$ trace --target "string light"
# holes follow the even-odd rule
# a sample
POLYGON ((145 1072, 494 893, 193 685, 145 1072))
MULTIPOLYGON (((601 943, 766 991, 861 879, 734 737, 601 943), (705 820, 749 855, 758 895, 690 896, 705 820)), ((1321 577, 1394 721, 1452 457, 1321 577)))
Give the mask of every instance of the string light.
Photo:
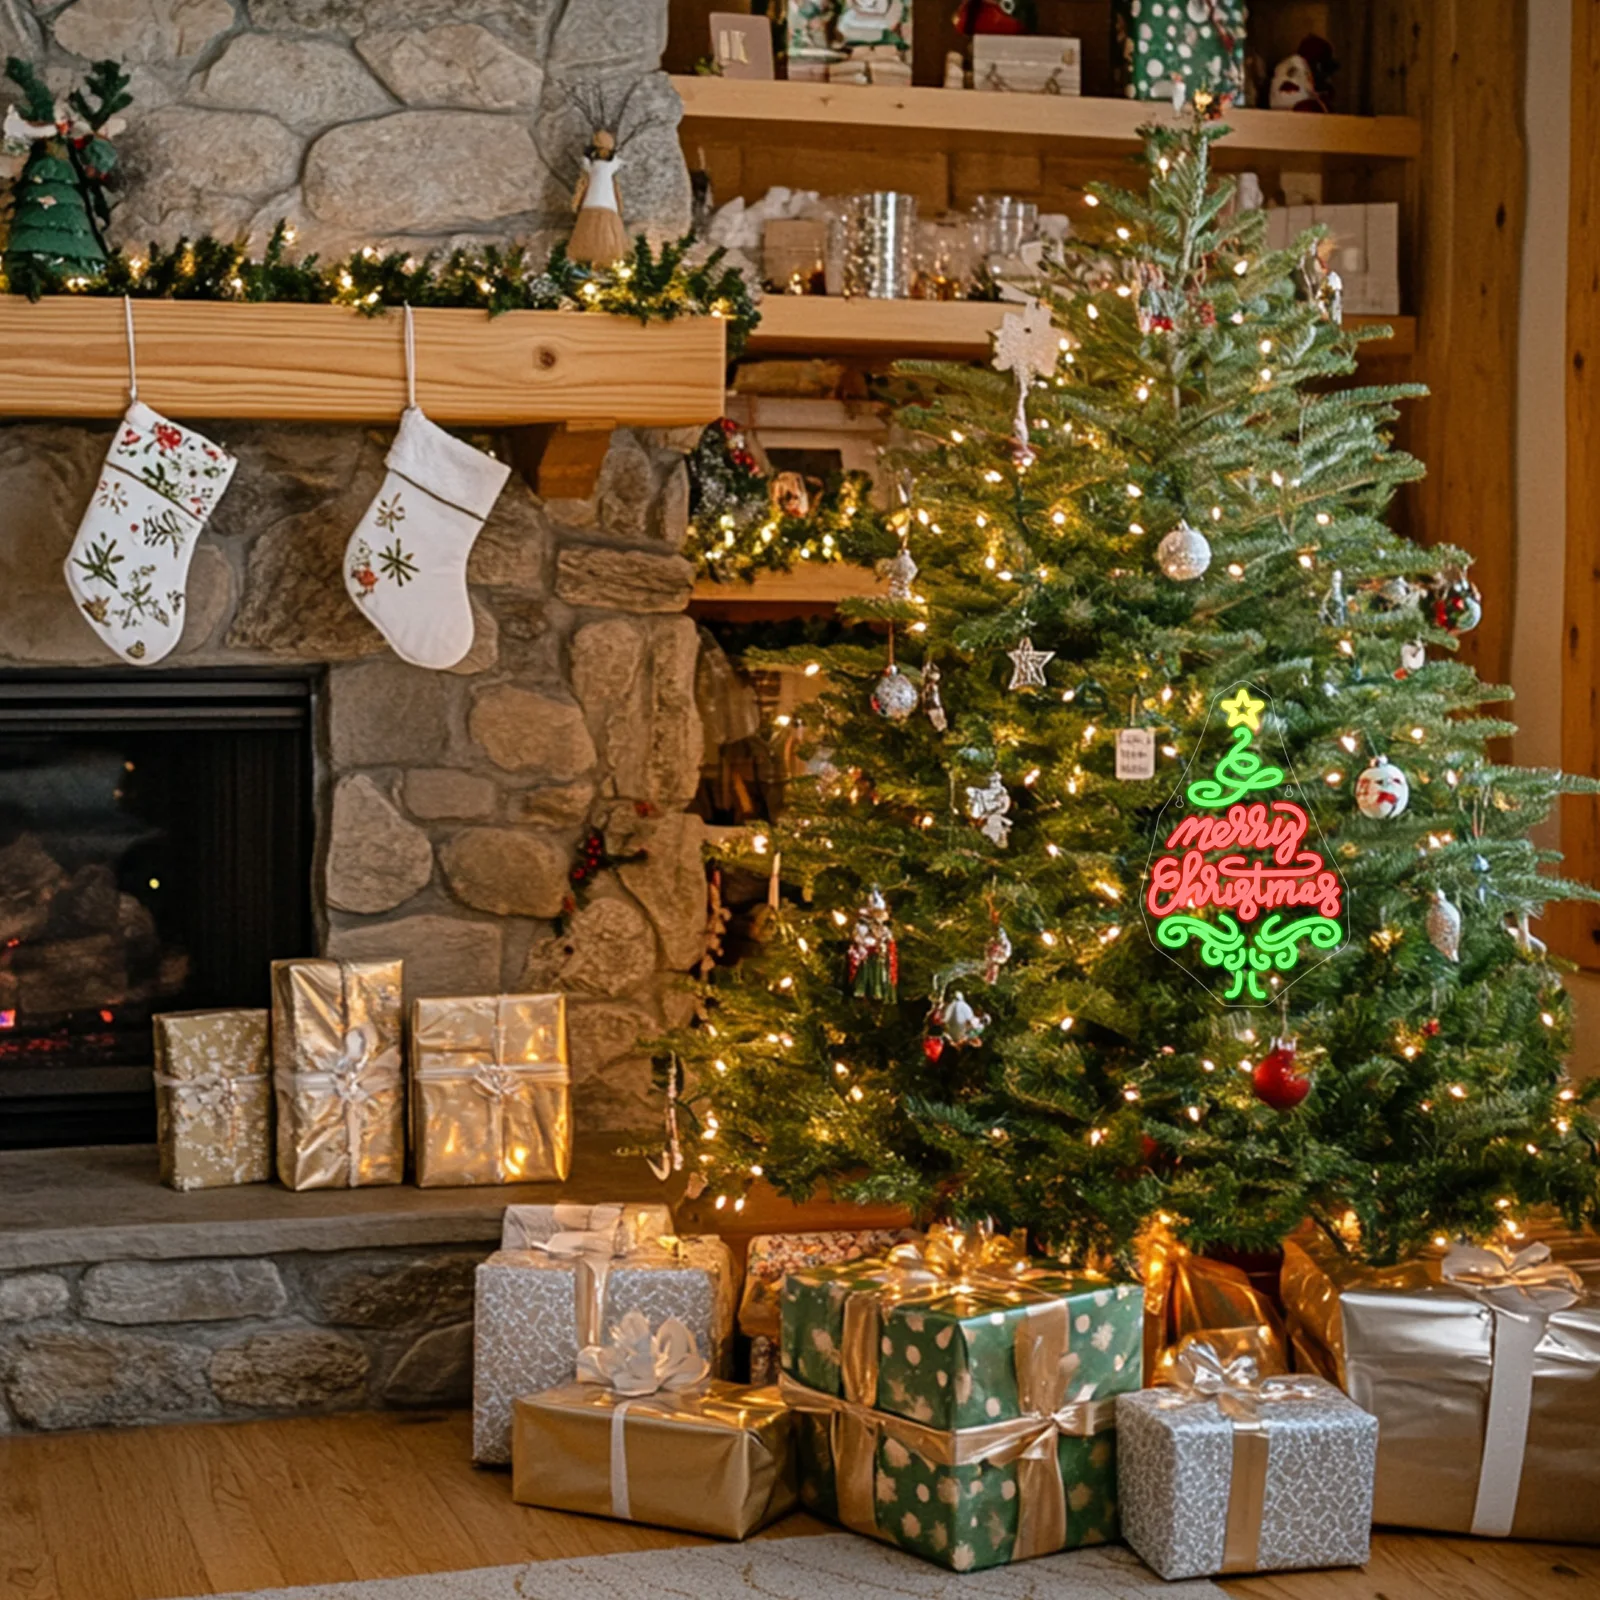
POLYGON ((1075 1024, 1075 1017, 1071 1016, 1067 1016, 1062 1018, 1058 1025, 1061 1032, 1070 1032, 1075 1024))
POLYGON ((1084 203, 1087 207, 1093 208, 1098 206, 1100 202, 1098 197, 1091 193, 1085 193, 1083 197, 1084 203))

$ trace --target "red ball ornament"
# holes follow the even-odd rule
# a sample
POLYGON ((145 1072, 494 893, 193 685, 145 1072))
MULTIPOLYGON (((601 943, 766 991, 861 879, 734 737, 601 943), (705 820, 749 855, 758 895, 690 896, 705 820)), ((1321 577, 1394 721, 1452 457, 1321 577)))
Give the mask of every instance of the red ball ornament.
POLYGON ((1279 1112, 1292 1110, 1306 1098, 1312 1086, 1312 1079, 1297 1072, 1297 1043, 1288 1039, 1278 1039, 1256 1067, 1252 1076, 1253 1089, 1258 1099, 1279 1112))
POLYGON ((923 1038, 922 1045, 925 1056, 930 1063, 937 1063, 943 1054, 945 1042, 942 1037, 930 1035, 923 1038))
POLYGON ((1160 1147, 1157 1141, 1147 1133, 1142 1133, 1140 1142, 1141 1158, 1146 1165, 1153 1164, 1160 1152, 1160 1147))

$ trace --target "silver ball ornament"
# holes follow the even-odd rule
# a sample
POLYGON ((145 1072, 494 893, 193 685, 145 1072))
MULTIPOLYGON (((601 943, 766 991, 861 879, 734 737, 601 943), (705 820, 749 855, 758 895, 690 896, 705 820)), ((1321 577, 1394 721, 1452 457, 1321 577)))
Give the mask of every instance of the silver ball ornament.
POLYGON ((917 686, 894 665, 886 667, 873 691, 871 698, 872 708, 888 720, 896 722, 906 720, 916 709, 921 698, 917 686))
POLYGON ((1161 541, 1157 548, 1157 560, 1164 574, 1175 581, 1185 582, 1197 580, 1208 570, 1212 557, 1211 545, 1204 535, 1185 521, 1181 520, 1161 541))

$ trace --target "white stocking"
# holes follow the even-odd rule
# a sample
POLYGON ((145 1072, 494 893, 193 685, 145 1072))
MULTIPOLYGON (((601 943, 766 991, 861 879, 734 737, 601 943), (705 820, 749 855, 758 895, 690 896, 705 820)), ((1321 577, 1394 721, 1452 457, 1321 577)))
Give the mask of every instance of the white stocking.
POLYGON ((205 437, 171 422, 138 400, 131 299, 125 302, 130 364, 130 402, 64 566, 68 587, 83 614, 106 644, 126 660, 147 666, 160 661, 175 647, 182 633, 187 573, 198 537, 235 471, 236 461, 205 437))
POLYGON ((405 308, 408 404, 386 462, 385 481, 347 543, 344 580, 350 596, 403 660, 418 666, 440 669, 455 665, 469 653, 475 633, 466 580, 467 560, 479 531, 509 474, 510 467, 462 442, 431 422, 415 404, 414 339, 410 306, 405 308))

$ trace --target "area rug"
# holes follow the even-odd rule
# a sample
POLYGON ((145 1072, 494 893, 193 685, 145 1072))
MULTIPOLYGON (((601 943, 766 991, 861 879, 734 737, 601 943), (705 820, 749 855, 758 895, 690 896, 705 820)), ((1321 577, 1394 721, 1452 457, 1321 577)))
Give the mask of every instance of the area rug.
POLYGON ((827 1535, 548 1561, 467 1571, 236 1594, 219 1600, 822 1600, 1099 1600, 1139 1600, 1159 1594, 1166 1600, 1225 1600, 1222 1591, 1206 1580, 1165 1584, 1125 1549, 1097 1547, 976 1574, 956 1575, 854 1535, 827 1535))

